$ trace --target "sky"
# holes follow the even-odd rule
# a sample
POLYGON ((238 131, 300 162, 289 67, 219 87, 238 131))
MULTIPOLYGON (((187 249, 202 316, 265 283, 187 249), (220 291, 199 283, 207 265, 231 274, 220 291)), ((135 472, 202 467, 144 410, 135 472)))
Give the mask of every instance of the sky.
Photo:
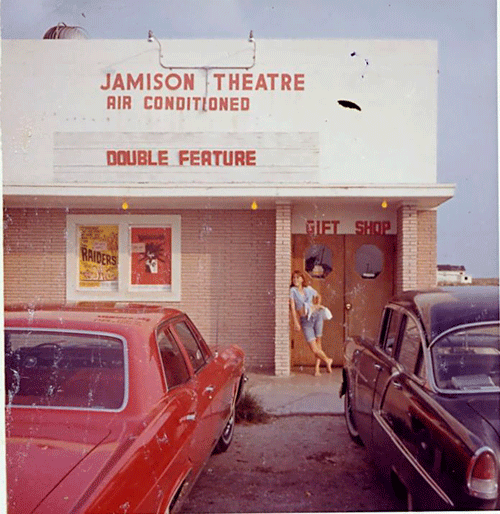
POLYGON ((438 183, 456 183, 455 197, 438 208, 438 264, 464 265, 467 273, 475 278, 498 277, 499 255, 497 80, 497 6, 494 0, 169 0, 1 0, 1 37, 7 39, 41 39, 46 30, 60 22, 83 27, 91 39, 145 39, 150 28, 159 39, 214 39, 246 37, 251 29, 257 39, 433 39, 438 41, 439 62, 437 168, 438 183))

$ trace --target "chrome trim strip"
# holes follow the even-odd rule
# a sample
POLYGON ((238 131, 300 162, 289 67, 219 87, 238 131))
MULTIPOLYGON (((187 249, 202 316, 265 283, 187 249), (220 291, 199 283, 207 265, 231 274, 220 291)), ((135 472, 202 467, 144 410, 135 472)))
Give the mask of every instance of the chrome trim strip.
POLYGON ((452 501, 416 459, 401 442, 387 422, 384 420, 379 411, 373 411, 373 415, 380 425, 403 455, 430 486, 447 504, 453 507, 455 505, 452 501))
POLYGON ((9 409, 15 408, 26 409, 60 410, 69 411, 104 412, 121 412, 125 410, 129 400, 129 368, 128 347, 126 338, 119 334, 111 332, 84 330, 59 328, 53 327, 22 327, 5 325, 4 332, 12 331, 21 332, 46 332, 65 333, 83 335, 95 335, 108 337, 122 341, 124 361, 124 396, 122 404, 119 408, 115 409, 104 408, 52 406, 38 405, 19 405, 5 402, 5 407, 9 409))
POLYGON ((428 346, 429 350, 433 346, 442 338, 446 336, 450 333, 461 330, 465 328, 477 327, 484 326, 490 326, 499 325, 499 320, 491 320, 487 321, 482 321, 453 326, 445 331, 437 335, 434 339, 429 342, 428 346))

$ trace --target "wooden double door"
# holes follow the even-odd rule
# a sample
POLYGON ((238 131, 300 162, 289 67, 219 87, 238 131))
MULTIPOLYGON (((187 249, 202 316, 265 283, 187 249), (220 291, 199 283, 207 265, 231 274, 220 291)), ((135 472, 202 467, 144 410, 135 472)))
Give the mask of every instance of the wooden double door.
MULTIPOLYGON (((334 365, 342 366, 344 342, 348 336, 360 335, 375 338, 378 333, 381 313, 386 302, 394 293, 394 269, 396 236, 354 235, 317 235, 293 234, 292 239, 292 270, 299 270, 305 273, 310 285, 316 289, 322 297, 322 304, 329 308, 333 315, 332 319, 324 321, 322 344, 324 350, 334 361, 334 365)), ((301 332, 295 331, 292 324, 290 328, 291 360, 292 366, 314 366, 315 359, 301 332)))

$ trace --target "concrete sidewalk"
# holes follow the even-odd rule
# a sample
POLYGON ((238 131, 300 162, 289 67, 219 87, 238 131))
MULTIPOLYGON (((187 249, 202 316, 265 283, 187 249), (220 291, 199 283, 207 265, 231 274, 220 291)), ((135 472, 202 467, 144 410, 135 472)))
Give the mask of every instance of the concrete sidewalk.
POLYGON ((281 377, 268 374, 252 373, 247 373, 248 378, 246 389, 261 401, 264 408, 269 414, 280 416, 302 414, 344 414, 344 399, 339 397, 339 392, 342 381, 342 369, 338 366, 330 375, 324 368, 320 377, 314 377, 311 370, 293 371, 289 377, 281 377))

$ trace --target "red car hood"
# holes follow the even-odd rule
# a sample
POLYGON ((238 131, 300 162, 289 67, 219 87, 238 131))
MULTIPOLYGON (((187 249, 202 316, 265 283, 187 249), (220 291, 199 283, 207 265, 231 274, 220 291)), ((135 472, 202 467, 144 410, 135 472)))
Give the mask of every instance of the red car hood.
MULTIPOLYGON (((86 426, 84 431, 81 427, 76 427, 67 423, 38 423, 31 426, 29 422, 10 424, 7 415, 7 486, 8 492, 9 514, 31 513, 35 508, 73 468, 95 450, 111 432, 105 427, 86 426)), ((82 484, 83 491, 86 484, 82 484)))

